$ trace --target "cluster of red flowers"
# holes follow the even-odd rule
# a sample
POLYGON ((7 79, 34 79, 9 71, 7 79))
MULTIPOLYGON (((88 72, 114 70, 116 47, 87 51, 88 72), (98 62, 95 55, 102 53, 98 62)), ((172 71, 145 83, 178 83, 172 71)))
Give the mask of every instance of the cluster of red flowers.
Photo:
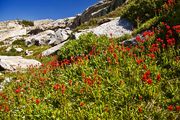
POLYGON ((142 80, 148 83, 148 84, 152 84, 153 82, 151 78, 150 79, 150 75, 151 73, 149 69, 148 71, 146 71, 143 75, 142 80))
POLYGON ((36 99, 36 104, 38 105, 40 103, 40 99, 36 99))
POLYGON ((172 29, 176 30, 177 33, 180 33, 180 25, 177 25, 172 27, 174 28, 172 29))
MULTIPOLYGON (((153 81, 152 80, 150 77, 151 73, 150 70, 148 70, 143 74, 142 79, 142 80, 148 83, 148 84, 152 84, 153 81)), ((161 77, 161 76, 159 72, 156 76, 156 80, 159 81, 160 81, 161 77)))
POLYGON ((94 84, 94 80, 93 80, 89 77, 85 78, 84 79, 84 83, 89 84, 87 85, 92 86, 94 84))
MULTIPOLYGON (((0 103, 0 111, 3 110, 5 111, 3 112, 9 112, 10 110, 9 105, 8 105, 4 103, 0 103)), ((0 97, 2 97, 6 102, 8 99, 8 98, 5 94, 0 92, 0 97)))
POLYGON ((170 111, 173 111, 175 108, 176 111, 180 111, 180 106, 178 106, 178 105, 174 107, 173 105, 170 105, 166 108, 170 111))
POLYGON ((136 61, 138 65, 144 62, 144 60, 142 59, 136 59, 136 61))
POLYGON ((59 90, 61 87, 61 93, 64 94, 66 89, 66 86, 64 84, 60 85, 61 84, 56 84, 53 86, 54 90, 58 91, 56 90, 59 90))

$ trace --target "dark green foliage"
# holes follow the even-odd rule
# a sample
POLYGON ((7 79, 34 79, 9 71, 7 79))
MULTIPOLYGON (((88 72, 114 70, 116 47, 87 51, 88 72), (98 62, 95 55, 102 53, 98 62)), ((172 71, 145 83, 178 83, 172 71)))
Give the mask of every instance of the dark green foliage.
POLYGON ((20 23, 18 24, 20 24, 26 27, 30 26, 34 26, 34 22, 33 21, 23 20, 18 22, 20 23))
POLYGON ((19 40, 15 40, 12 44, 12 45, 16 45, 27 46, 25 44, 25 40, 23 39, 17 39, 19 40))
POLYGON ((86 35, 82 35, 79 39, 80 40, 72 40, 67 43, 68 44, 63 47, 63 48, 58 51, 58 55, 61 57, 59 57, 60 61, 62 59, 69 58, 71 56, 76 56, 84 54, 82 53, 88 54, 92 49, 92 47, 96 47, 97 50, 102 51, 100 50, 109 44, 109 40, 106 36, 98 37, 92 33, 90 33, 86 35))
POLYGON ((154 17, 156 15, 156 11, 163 5, 163 1, 159 0, 131 0, 130 2, 129 0, 129 5, 128 10, 126 10, 122 16, 123 17, 127 18, 132 21, 135 25, 138 25, 139 23, 143 23, 149 19, 154 17))

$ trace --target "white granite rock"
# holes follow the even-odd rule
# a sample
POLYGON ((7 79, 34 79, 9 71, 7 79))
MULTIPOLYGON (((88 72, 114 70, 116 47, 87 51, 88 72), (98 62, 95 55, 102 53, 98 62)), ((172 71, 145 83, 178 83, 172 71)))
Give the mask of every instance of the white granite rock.
POLYGON ((16 71, 26 69, 31 66, 34 67, 38 67, 42 64, 36 60, 30 59, 26 59, 20 56, 0 56, 0 68, 3 70, 16 71))
POLYGON ((33 55, 33 51, 26 50, 25 53, 26 56, 30 56, 33 55))
POLYGON ((101 25, 94 28, 83 30, 81 32, 75 33, 76 40, 77 39, 78 39, 80 35, 90 32, 92 32, 97 35, 107 35, 109 37, 116 37, 114 38, 120 37, 125 34, 131 34, 132 32, 133 24, 129 22, 129 21, 125 19, 121 19, 119 16, 118 18, 116 18, 113 20, 109 22, 107 22, 103 24, 101 24, 101 25))
POLYGON ((22 52, 24 50, 21 48, 16 48, 14 49, 18 52, 22 52))
POLYGON ((64 42, 53 47, 46 50, 42 52, 42 56, 46 56, 50 55, 54 53, 62 47, 62 46, 68 41, 64 42))

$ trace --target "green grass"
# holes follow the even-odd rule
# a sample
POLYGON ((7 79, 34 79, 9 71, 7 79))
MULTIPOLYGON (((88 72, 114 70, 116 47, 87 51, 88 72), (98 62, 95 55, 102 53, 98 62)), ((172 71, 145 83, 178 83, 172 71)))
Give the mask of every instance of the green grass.
POLYGON ((22 56, 26 58, 36 58, 36 56, 37 56, 43 52, 43 51, 48 49, 49 48, 51 47, 48 45, 38 46, 32 45, 34 46, 27 47, 24 43, 24 42, 18 40, 18 41, 13 42, 12 47, 12 49, 11 50, 7 52, 6 49, 10 46, 6 46, 0 47, 0 55, 13 56, 22 56), (26 56, 25 53, 26 50, 33 51, 33 55, 30 56, 26 56), (22 52, 18 52, 14 49, 16 48, 22 48, 23 50, 22 52))
POLYGON ((160 15, 159 17, 157 16, 155 17, 150 19, 145 22, 146 23, 141 24, 138 28, 134 29, 132 35, 135 35, 140 33, 146 30, 148 30, 152 29, 152 26, 155 26, 153 27, 157 26, 157 23, 158 25, 161 19, 160 15))
POLYGON ((17 45, 26 46, 25 41, 24 39, 19 39, 14 41, 13 40, 12 45, 17 45))

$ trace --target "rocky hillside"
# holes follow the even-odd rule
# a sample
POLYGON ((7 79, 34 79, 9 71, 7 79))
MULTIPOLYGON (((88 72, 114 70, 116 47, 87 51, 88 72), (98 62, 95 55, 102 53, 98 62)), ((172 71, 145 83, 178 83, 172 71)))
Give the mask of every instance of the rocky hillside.
POLYGON ((100 1, 96 4, 91 6, 85 10, 82 14, 76 15, 78 16, 68 18, 56 20, 51 20, 49 19, 33 21, 21 20, 14 20, 2 22, 0 22, 0 44, 1 42, 0 50, 0 54, 3 55, 20 55, 25 57, 28 56, 34 56, 40 54, 44 56, 50 55, 52 54, 59 49, 60 44, 70 39, 78 39, 80 35, 85 34, 89 32, 92 32, 97 35, 107 35, 113 37, 119 37, 123 35, 124 34, 129 34, 132 32, 133 24, 131 23, 126 19, 121 19, 120 17, 114 18, 108 18, 104 20, 100 20, 101 24, 100 25, 90 29, 82 30, 75 31, 74 28, 75 29, 82 24, 83 24, 94 18, 102 17, 103 16, 111 12, 126 2, 125 0, 104 0, 100 1), (49 51, 45 49, 50 48, 49 51), (42 46, 40 47, 37 46, 42 46), (35 49, 36 51, 33 50, 35 49), (45 50, 44 52, 42 51, 45 50))

